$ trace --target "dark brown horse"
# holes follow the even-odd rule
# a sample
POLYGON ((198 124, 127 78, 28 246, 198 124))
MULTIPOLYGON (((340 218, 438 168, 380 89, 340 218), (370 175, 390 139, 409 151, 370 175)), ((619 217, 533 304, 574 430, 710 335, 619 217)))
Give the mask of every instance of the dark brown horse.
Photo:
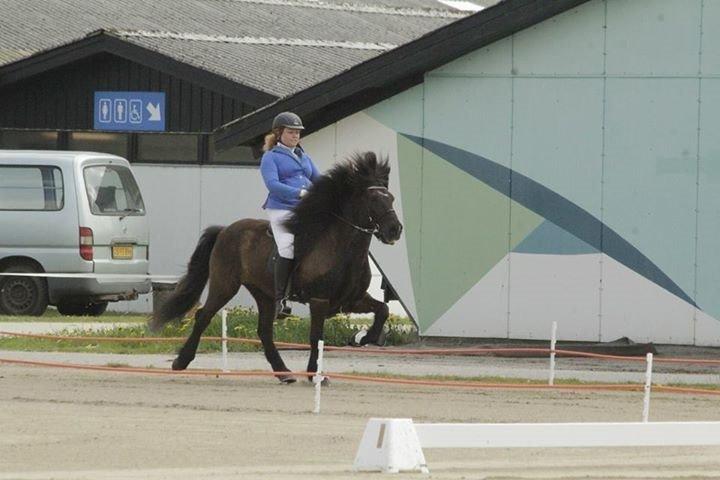
MULTIPOLYGON (((324 319, 338 313, 374 313, 374 321, 360 344, 377 342, 389 313, 387 305, 371 297, 367 292, 372 277, 367 254, 373 233, 384 243, 392 244, 400 238, 402 227, 393 208, 394 197, 388 190, 389 166, 387 160, 378 161, 374 153, 355 154, 348 160, 333 167, 313 185, 288 222, 288 226, 295 235, 295 269, 291 278, 291 298, 310 305, 311 321, 310 335, 311 353, 307 371, 312 372, 317 368, 318 342, 323 336, 324 319)), ((193 330, 172 364, 173 370, 183 370, 194 359, 200 338, 215 314, 244 286, 250 291, 258 306, 258 333, 267 359, 275 372, 289 372, 273 342, 274 302, 274 278, 267 264, 275 248, 274 240, 268 235, 268 221, 244 218, 226 227, 213 226, 205 230, 188 264, 188 270, 166 302, 153 317, 149 325, 154 331, 171 320, 180 318, 197 303, 209 278, 209 290, 204 306, 196 312, 193 330)), ((283 383, 295 382, 294 376, 285 374, 277 376, 283 383)))

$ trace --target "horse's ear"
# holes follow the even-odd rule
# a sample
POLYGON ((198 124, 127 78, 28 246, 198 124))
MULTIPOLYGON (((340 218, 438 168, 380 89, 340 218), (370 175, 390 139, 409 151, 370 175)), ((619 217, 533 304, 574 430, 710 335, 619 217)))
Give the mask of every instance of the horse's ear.
POLYGON ((378 177, 381 180, 385 187, 388 187, 389 183, 390 166, 388 156, 382 158, 378 165, 376 170, 378 177))

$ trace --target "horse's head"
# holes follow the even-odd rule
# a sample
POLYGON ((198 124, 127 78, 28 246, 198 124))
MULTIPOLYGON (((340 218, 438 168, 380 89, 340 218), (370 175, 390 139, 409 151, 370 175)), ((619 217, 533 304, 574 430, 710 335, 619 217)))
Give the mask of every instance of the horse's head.
POLYGON ((355 206, 357 212, 365 212, 369 219, 370 227, 377 238, 387 244, 393 244, 400 238, 403 228, 393 207, 395 198, 388 189, 390 168, 387 160, 378 162, 374 153, 368 152, 355 158, 356 175, 364 181, 360 181, 356 191, 355 206))
POLYGON ((403 228, 393 208, 394 197, 388 189, 390 168, 387 159, 379 160, 373 152, 352 154, 347 160, 334 165, 314 183, 309 192, 295 209, 292 217, 286 224, 296 236, 296 257, 298 251, 308 251, 297 245, 310 245, 321 236, 327 227, 328 221, 341 222, 367 234, 373 234, 383 243, 392 244, 400 238, 403 228))

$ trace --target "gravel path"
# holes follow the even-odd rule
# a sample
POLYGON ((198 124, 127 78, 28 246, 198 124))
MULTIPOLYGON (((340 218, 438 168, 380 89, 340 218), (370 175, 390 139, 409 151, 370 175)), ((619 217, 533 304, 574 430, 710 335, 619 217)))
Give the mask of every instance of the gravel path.
MULTIPOLYGON (((269 378, 260 379, 173 377, 78 371, 0 365, 0 480, 99 480, 132 479, 142 480, 331 479, 388 479, 388 475, 351 473, 351 465, 368 417, 410 417, 419 422, 525 422, 638 421, 642 410, 642 394, 621 392, 498 391, 430 388, 338 382, 323 390, 322 414, 311 414, 314 390, 304 381, 286 387, 269 378)), ((656 448, 425 450, 431 476, 403 474, 402 479, 607 479, 711 478, 720 475, 720 447, 660 447, 656 448)), ((653 396, 650 420, 720 420, 720 398, 661 394, 653 396)))

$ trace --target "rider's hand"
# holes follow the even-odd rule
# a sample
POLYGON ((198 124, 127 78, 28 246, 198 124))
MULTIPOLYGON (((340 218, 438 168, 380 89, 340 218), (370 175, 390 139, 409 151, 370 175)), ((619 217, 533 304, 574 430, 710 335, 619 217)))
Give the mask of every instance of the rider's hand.
POLYGON ((305 197, 308 193, 308 191, 304 189, 301 189, 299 195, 300 199, 301 198, 305 197))

